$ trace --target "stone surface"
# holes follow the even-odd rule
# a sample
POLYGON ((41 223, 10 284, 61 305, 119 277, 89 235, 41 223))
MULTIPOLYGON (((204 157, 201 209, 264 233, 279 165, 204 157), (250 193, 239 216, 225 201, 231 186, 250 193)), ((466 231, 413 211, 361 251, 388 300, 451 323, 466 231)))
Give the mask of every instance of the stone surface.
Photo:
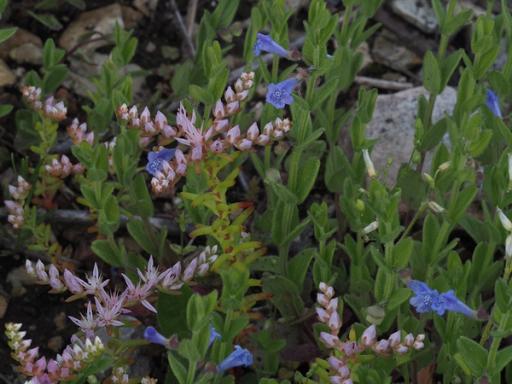
MULTIPOLYGON (((118 3, 107 6, 86 12, 81 13, 79 17, 69 24, 62 34, 59 40, 59 45, 67 50, 69 50, 76 46, 82 39, 88 35, 94 38, 103 35, 108 36, 112 34, 117 22, 120 26, 124 26, 123 15, 123 9, 118 3)), ((100 47, 109 44, 108 39, 104 39, 83 46, 83 50, 87 52, 91 52, 100 47)))
POLYGON ((7 310, 8 305, 8 301, 6 297, 1 294, 0 295, 0 319, 2 319, 4 317, 7 310))
POLYGON ((19 63, 27 63, 37 65, 42 65, 42 60, 43 52, 42 47, 36 45, 32 43, 27 43, 14 48, 9 52, 9 57, 13 60, 19 63))
POLYGON ((18 28, 15 34, 10 38, 6 41, 0 45, 0 58, 5 59, 9 57, 12 50, 20 48, 27 44, 36 47, 40 50, 43 44, 40 38, 30 32, 20 28, 18 28))
POLYGON ((375 39, 372 50, 372 57, 376 62, 397 70, 406 70, 410 68, 421 64, 421 58, 413 52, 405 47, 400 45, 400 42, 397 36, 388 30, 383 30, 375 39))
POLYGON ((371 54, 370 56, 370 51, 369 46, 367 42, 363 42, 358 48, 357 51, 363 54, 363 60, 361 68, 362 69, 366 68, 369 65, 373 63, 373 60, 371 54))
MULTIPOLYGON (((379 175, 389 185, 394 185, 401 164, 408 162, 413 149, 413 144, 415 129, 415 122, 419 96, 423 95, 427 96, 428 92, 422 87, 418 87, 392 94, 378 96, 373 117, 367 128, 367 138, 377 140, 371 154, 372 159, 379 175)), ((456 102, 456 90, 448 86, 436 100, 433 115, 433 121, 436 122, 445 115, 452 112, 456 102)))
POLYGON ((432 33, 436 31, 437 27, 437 21, 429 0, 392 0, 391 5, 392 10, 407 21, 427 33, 432 33))
POLYGON ((0 87, 9 86, 14 85, 16 82, 16 77, 14 73, 13 73, 4 61, 0 59, 0 87))

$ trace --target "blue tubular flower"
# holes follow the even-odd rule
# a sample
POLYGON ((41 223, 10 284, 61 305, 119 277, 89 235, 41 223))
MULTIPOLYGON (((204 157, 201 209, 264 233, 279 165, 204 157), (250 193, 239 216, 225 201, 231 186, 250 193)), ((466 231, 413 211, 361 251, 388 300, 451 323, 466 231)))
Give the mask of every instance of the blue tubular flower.
POLYGON ((290 52, 277 43, 268 35, 263 34, 258 32, 256 41, 253 50, 255 56, 259 56, 263 52, 268 52, 277 55, 281 57, 287 57, 290 52))
POLYGON ((236 367, 242 366, 246 367, 253 364, 253 357, 250 351, 239 346, 239 345, 235 345, 235 350, 220 363, 217 367, 217 371, 221 373, 229 369, 236 367))
POLYGON ((268 90, 266 96, 266 102, 274 106, 275 108, 282 109, 288 104, 292 104, 294 100, 291 94, 294 88, 297 86, 298 82, 295 78, 291 78, 276 84, 272 83, 268 85, 268 90))
POLYGON ((450 290, 450 291, 446 292, 441 295, 445 303, 445 307, 447 311, 449 311, 461 313, 468 317, 476 317, 477 313, 456 297, 454 291, 450 290))
POLYGON ((221 336, 211 324, 210 327, 210 331, 209 346, 211 346, 213 342, 217 339, 221 339, 221 336))
POLYGON ((154 327, 151 326, 146 328, 144 332, 144 338, 150 342, 153 343, 162 345, 166 347, 168 346, 168 338, 167 338, 158 332, 154 327))
POLYGON ((434 312, 441 316, 447 311, 456 312, 461 313, 469 317, 475 317, 477 313, 456 297, 453 290, 441 294, 436 290, 431 288, 425 283, 415 280, 411 280, 408 285, 409 287, 415 294, 409 301, 418 313, 434 312))
POLYGON ((163 165, 163 161, 169 161, 173 158, 175 153, 175 149, 168 149, 164 148, 157 152, 148 152, 148 162, 146 166, 146 171, 153 176, 155 176, 157 172, 161 170, 163 165))
POLYGON ((496 117, 502 118, 502 114, 500 109, 499 100, 498 96, 491 90, 489 88, 487 91, 486 104, 487 106, 496 117))

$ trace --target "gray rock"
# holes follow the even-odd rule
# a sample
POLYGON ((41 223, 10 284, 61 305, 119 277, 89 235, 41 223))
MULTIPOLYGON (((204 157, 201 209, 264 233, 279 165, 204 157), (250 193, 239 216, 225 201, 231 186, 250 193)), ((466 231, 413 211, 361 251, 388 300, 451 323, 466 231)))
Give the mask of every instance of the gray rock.
MULTIPOLYGON (((67 50, 71 49, 81 42, 85 38, 88 36, 95 38, 102 36, 109 37, 114 30, 116 23, 122 27, 124 26, 123 15, 123 9, 118 3, 107 6, 90 11, 81 13, 77 19, 70 23, 61 36, 59 40, 59 45, 67 50)), ((100 47, 110 44, 107 38, 83 46, 83 52, 91 52, 100 47)))
MULTIPOLYGON (((408 162, 414 147, 415 122, 417 114, 418 100, 420 95, 429 95, 423 87, 416 87, 393 94, 378 96, 373 117, 367 128, 367 138, 377 140, 371 153, 371 157, 379 175, 385 183, 391 186, 395 184, 399 169, 402 164, 408 162)), ((456 102, 456 90, 448 86, 436 100, 433 115, 433 121, 436 122, 446 114, 452 113, 456 102)))
POLYGON ((32 43, 26 43, 12 49, 9 53, 9 57, 13 60, 19 63, 27 63, 37 65, 42 65, 42 58, 43 54, 42 47, 32 43))
POLYGON ((0 59, 0 87, 8 86, 13 85, 16 83, 16 77, 15 75, 3 60, 0 59))
POLYGON ((407 21, 427 33, 432 33, 436 31, 438 24, 433 10, 430 4, 430 1, 424 0, 392 0, 391 5, 392 10, 407 21))
POLYGON ((21 28, 18 28, 15 34, 10 38, 6 41, 0 45, 0 59, 7 59, 11 55, 11 51, 21 48, 26 45, 33 47, 38 50, 41 51, 43 45, 41 39, 37 36, 32 33, 21 28))
POLYGON ((383 30, 375 39, 372 51, 372 57, 376 62, 387 66, 396 70, 406 70, 414 66, 421 64, 421 58, 413 52, 405 47, 400 45, 400 42, 397 36, 388 30, 383 30))

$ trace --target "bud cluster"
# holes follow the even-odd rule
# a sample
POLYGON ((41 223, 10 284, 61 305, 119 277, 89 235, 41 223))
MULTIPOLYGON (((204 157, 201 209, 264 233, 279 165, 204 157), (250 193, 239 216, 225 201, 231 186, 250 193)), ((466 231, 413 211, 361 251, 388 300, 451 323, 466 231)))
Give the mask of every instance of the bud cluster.
POLYGON ((334 292, 333 288, 322 282, 319 286, 320 293, 317 294, 317 302, 319 305, 316 310, 319 320, 328 326, 330 332, 320 332, 320 339, 325 346, 332 350, 331 355, 328 360, 329 365, 333 371, 333 373, 330 378, 330 382, 334 384, 352 384, 351 373, 349 362, 354 360, 357 355, 366 351, 371 351, 379 355, 388 356, 394 353, 399 354, 404 354, 412 350, 418 350, 423 348, 425 336, 421 334, 415 337, 409 333, 401 340, 401 331, 397 331, 390 335, 388 339, 377 340, 375 325, 372 325, 364 331, 359 342, 353 341, 341 341, 338 336, 341 326, 341 322, 337 311, 338 303, 338 299, 334 297, 334 292))
POLYGON ((117 367, 112 370, 112 373, 110 379, 112 383, 119 384, 128 384, 129 382, 129 377, 124 367, 117 367))
POLYGON ((53 96, 49 97, 43 102, 41 100, 41 89, 33 86, 24 86, 21 90, 23 96, 31 107, 35 110, 40 113, 45 117, 51 120, 58 122, 66 119, 67 109, 62 101, 58 102, 55 100, 53 96))
POLYGON ((97 337, 92 341, 87 338, 84 343, 78 340, 71 345, 66 346, 62 354, 58 354, 55 359, 47 359, 44 357, 39 357, 39 347, 29 349, 32 343, 30 339, 25 339, 26 332, 21 331, 22 324, 7 323, 6 326, 6 334, 13 359, 19 363, 19 369, 21 373, 29 377, 33 377, 37 383, 58 383, 62 381, 70 380, 74 375, 103 353, 104 347, 100 339, 97 337))
POLYGON ((176 135, 176 130, 168 124, 167 117, 162 112, 158 111, 153 119, 147 106, 139 115, 137 106, 132 106, 130 109, 125 103, 117 109, 116 113, 119 119, 127 123, 128 127, 139 129, 141 133, 140 144, 144 147, 150 143, 155 136, 161 136, 163 142, 170 142, 176 135))
POLYGON ((507 235, 505 243, 505 257, 509 260, 512 256, 512 223, 508 217, 505 214, 498 206, 497 208, 497 213, 500 221, 503 227, 507 232, 507 235))
POLYGON ((87 127, 87 123, 80 123, 76 117, 72 122, 70 126, 67 127, 67 132, 72 141, 75 145, 79 144, 83 141, 85 141, 92 145, 94 141, 94 132, 89 132, 87 127))
POLYGON ((104 280, 96 264, 91 274, 82 279, 67 269, 61 274, 57 267, 52 264, 47 268, 40 260, 35 265, 30 261, 26 260, 26 271, 40 283, 50 285, 52 294, 68 291, 76 298, 89 295, 93 296, 94 304, 88 302, 86 314, 82 314, 80 319, 72 317, 69 318, 89 337, 93 337, 95 329, 99 326, 119 326, 123 323, 117 319, 128 312, 128 308, 140 304, 152 312, 157 312, 149 300, 157 288, 172 291, 178 290, 186 283, 190 283, 195 276, 204 276, 208 271, 217 258, 217 246, 211 247, 207 246, 199 255, 195 257, 183 268, 180 262, 162 272, 158 272, 158 267, 154 266, 153 259, 149 260, 145 270, 137 270, 139 281, 135 285, 130 278, 123 274, 125 289, 121 292, 106 291, 109 280, 104 280))
POLYGON ((70 160, 66 155, 62 155, 60 159, 53 159, 50 164, 45 165, 45 169, 47 173, 54 177, 61 178, 65 178, 71 175, 80 174, 84 173, 84 167, 81 163, 72 164, 70 160))
POLYGON ((26 199, 31 188, 31 186, 22 176, 18 176, 17 181, 17 186, 9 185, 8 188, 10 194, 14 200, 5 200, 4 203, 8 211, 8 221, 15 229, 19 229, 23 225, 24 221, 24 200, 26 199))

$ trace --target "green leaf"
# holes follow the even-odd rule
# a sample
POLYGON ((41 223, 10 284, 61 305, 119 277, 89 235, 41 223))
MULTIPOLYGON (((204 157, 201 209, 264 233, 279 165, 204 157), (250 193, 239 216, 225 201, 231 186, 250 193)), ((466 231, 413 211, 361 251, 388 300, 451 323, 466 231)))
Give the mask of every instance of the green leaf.
POLYGON ((49 93, 54 93, 56 89, 60 86, 67 76, 69 72, 67 68, 64 64, 57 64, 50 69, 45 75, 43 79, 43 92, 48 94, 49 93))
POLYGON ((478 191, 475 185, 471 185, 459 192, 456 200, 454 204, 449 206, 448 212, 448 216, 450 220, 453 224, 457 223, 462 217, 464 213, 474 199, 478 191))
POLYGON ((411 295, 411 290, 407 288, 397 288, 391 295, 387 303, 386 308, 387 311, 391 311, 397 308, 402 304, 407 301, 411 295))
POLYGON ((478 343, 464 336, 460 336, 457 341, 457 345, 458 353, 462 358, 464 365, 462 365, 460 359, 456 359, 462 369, 469 369, 472 375, 476 377, 480 377, 484 372, 486 366, 487 360, 487 350, 478 343))
POLYGON ((178 294, 169 294, 162 292, 159 293, 156 307, 158 312, 157 317, 158 323, 164 335, 169 336, 176 334, 180 339, 186 337, 189 333, 186 320, 186 311, 188 302, 193 293, 189 286, 185 285, 180 290, 178 294))
POLYGON ((289 261, 288 268, 288 278, 297 285, 297 290, 302 291, 304 284, 304 280, 306 276, 309 266, 316 252, 315 248, 310 248, 304 250, 295 256, 289 261))
POLYGON ((442 89, 441 79, 442 79, 441 71, 438 60, 437 60, 432 52, 428 51, 425 56, 423 65, 424 85, 427 90, 432 94, 436 95, 440 93, 442 89))
POLYGON ((57 31, 63 28, 63 26, 57 18, 53 15, 48 13, 44 14, 37 14, 31 11, 27 11, 27 13, 39 22, 44 25, 48 28, 52 30, 57 31))
POLYGON ((263 291, 272 294, 271 301, 276 307, 284 318, 286 320, 290 320, 298 317, 302 315, 304 310, 304 305, 297 287, 292 281, 283 276, 277 275, 263 278, 263 291))
POLYGON ((169 351, 167 355, 169 364, 172 371, 172 372, 178 381, 179 384, 186 384, 187 382, 187 370, 183 364, 179 361, 174 352, 169 351))
POLYGON ((392 266, 395 268, 400 269, 404 268, 408 265, 413 249, 414 243, 411 238, 408 237, 403 239, 393 247, 392 256, 392 261, 393 259, 392 266))
POLYGON ((155 257, 160 258, 161 254, 159 245, 155 238, 155 234, 151 226, 148 226, 148 223, 138 219, 133 218, 128 221, 127 226, 128 232, 137 243, 140 246, 147 252, 155 257))
POLYGON ((119 256, 119 251, 117 248, 113 249, 110 240, 94 240, 91 246, 91 250, 99 257, 104 261, 110 265, 116 267, 122 267, 123 265, 121 260, 119 256))
POLYGON ((85 10, 86 6, 85 0, 66 0, 67 3, 71 5, 80 10, 85 10))
POLYGON ((6 28, 0 29, 0 44, 4 42, 14 35, 16 33, 17 29, 16 27, 12 27, 10 28, 6 28))
POLYGON ((504 348, 497 352, 496 361, 496 372, 500 372, 512 362, 512 346, 509 346, 504 348))
POLYGON ((5 116, 9 114, 13 109, 13 106, 9 104, 3 104, 5 105, 0 105, 0 118, 5 116))

